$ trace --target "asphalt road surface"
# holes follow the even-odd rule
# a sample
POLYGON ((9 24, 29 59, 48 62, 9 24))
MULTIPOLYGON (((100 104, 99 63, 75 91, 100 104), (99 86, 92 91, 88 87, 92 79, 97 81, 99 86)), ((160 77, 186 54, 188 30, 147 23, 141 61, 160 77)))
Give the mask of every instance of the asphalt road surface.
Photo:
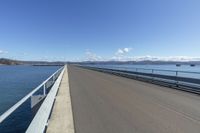
POLYGON ((134 80, 116 76, 72 66, 68 66, 70 90, 71 96, 75 130, 76 133, 200 133, 200 96, 172 89, 134 80))

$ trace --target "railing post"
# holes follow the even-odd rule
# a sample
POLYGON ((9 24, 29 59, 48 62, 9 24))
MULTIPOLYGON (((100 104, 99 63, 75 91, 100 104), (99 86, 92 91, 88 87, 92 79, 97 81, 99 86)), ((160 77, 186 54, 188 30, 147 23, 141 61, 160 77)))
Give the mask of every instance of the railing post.
POLYGON ((45 97, 46 93, 46 85, 45 84, 47 83, 44 83, 43 88, 43 94, 45 97))
POLYGON ((178 79, 178 71, 176 71, 176 86, 178 87, 179 82, 178 79))
POLYGON ((152 83, 154 80, 154 76, 153 78, 154 70, 153 68, 152 70, 152 74, 151 72, 152 76, 152 83))
POLYGON ((138 77, 138 68, 136 68, 136 80, 138 77))
POLYGON ((52 78, 53 83, 55 79, 54 76, 55 78, 55 74, 52 78))

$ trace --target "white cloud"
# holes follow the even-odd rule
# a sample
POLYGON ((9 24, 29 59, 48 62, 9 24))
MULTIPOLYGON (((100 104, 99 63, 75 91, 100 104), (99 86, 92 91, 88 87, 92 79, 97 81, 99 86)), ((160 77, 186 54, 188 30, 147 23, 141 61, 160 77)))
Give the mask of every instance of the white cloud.
POLYGON ((117 56, 121 55, 120 56, 130 52, 132 49, 133 48, 122 48, 118 49, 115 55, 119 55, 117 56))
MULTIPOLYGON (((128 53, 133 49, 131 48, 121 48, 119 49, 118 49, 116 53, 115 53, 113 57, 109 58, 104 58, 94 53, 89 50, 86 50, 85 54, 86 56, 87 57, 83 60, 82 61, 148 61, 146 60, 151 61, 177 61, 181 62, 194 61, 200 61, 200 57, 183 56, 153 56, 149 55, 143 56, 128 56, 128 53)), ((82 60, 80 58, 79 61, 81 61, 82 60)))
POLYGON ((9 52, 1 50, 0 49, 0 54, 7 54, 9 52))
POLYGON ((121 49, 118 49, 117 54, 123 54, 125 52, 121 49))
POLYGON ((106 60, 111 61, 137 61, 135 62, 140 61, 176 61, 180 62, 195 61, 200 61, 200 57, 196 57, 184 56, 152 56, 148 55, 144 56, 120 56, 116 55, 111 58, 106 60))
POLYGON ((132 51, 132 48, 124 48, 124 52, 128 53, 131 49, 132 51))
POLYGON ((86 61, 102 61, 102 57, 100 56, 98 56, 94 53, 89 50, 87 50, 85 54, 86 54, 86 61))
POLYGON ((111 58, 111 60, 120 61, 147 61, 145 60, 154 61, 177 61, 181 62, 194 61, 200 61, 200 57, 196 57, 184 56, 167 56, 163 57, 155 56, 145 55, 147 56, 135 56, 131 57, 123 56, 118 57, 120 56, 115 56, 111 58))

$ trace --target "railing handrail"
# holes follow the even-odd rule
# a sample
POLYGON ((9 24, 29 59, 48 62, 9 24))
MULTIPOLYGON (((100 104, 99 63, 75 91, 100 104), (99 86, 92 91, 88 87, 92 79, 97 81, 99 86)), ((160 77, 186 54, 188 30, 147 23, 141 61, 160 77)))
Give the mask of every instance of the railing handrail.
POLYGON ((0 116, 0 123, 2 123, 9 115, 10 117, 10 113, 11 114, 19 107, 36 92, 45 84, 55 75, 63 69, 65 67, 63 67, 59 69, 48 78, 44 81, 37 87, 24 97, 15 104, 0 116))
POLYGON ((64 74, 65 69, 66 71, 66 65, 63 70, 61 72, 59 76, 54 84, 51 89, 44 101, 37 112, 35 116, 31 122, 27 130, 26 129, 26 133, 43 133, 45 129, 45 128, 47 125, 48 120, 52 110, 54 101, 60 84, 63 76, 64 74))
POLYGON ((86 66, 79 66, 88 69, 94 70, 98 71, 112 74, 117 75, 124 77, 133 78, 139 80, 155 83, 154 84, 164 85, 162 86, 168 86, 177 89, 193 93, 198 94, 200 94, 200 79, 198 78, 182 77, 178 76, 177 74, 173 76, 167 75, 162 75, 151 73, 137 72, 125 70, 119 70, 111 68, 96 67, 86 66))
MULTIPOLYGON (((185 71, 177 70, 171 70, 157 69, 144 68, 134 67, 129 68, 129 67, 114 66, 113 66, 111 67, 110 68, 110 69, 115 68, 122 68, 127 69, 131 69, 135 70, 133 69, 137 70, 135 69, 140 70, 149 70, 153 71, 151 70, 158 71, 169 72, 173 72, 176 73, 174 72, 183 73, 197 74, 200 74, 200 72, 185 71)), ((102 67, 96 66, 94 66, 97 68, 109 68, 104 66, 102 67)))

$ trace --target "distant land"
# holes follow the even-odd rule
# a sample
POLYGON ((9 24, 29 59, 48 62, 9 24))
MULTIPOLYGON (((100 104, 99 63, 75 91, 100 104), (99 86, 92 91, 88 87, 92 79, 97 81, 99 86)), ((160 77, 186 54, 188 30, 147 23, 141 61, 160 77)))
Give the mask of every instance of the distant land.
POLYGON ((44 66, 48 65, 46 66, 55 65, 63 65, 67 63, 65 62, 55 62, 41 61, 23 61, 10 59, 4 58, 0 58, 0 65, 27 65, 40 66, 40 65, 44 66))
POLYGON ((59 61, 55 62, 41 61, 23 61, 10 59, 4 58, 0 58, 0 65, 27 65, 40 66, 59 65, 63 65, 67 63, 72 64, 90 65, 101 65, 99 64, 106 65, 121 65, 125 64, 134 65, 166 65, 172 64, 177 65, 200 65, 200 61, 187 61, 183 62, 175 61, 153 61, 149 60, 139 61, 92 61, 74 62, 65 62, 59 61))
POLYGON ((19 65, 23 63, 20 61, 9 59, 4 58, 0 58, 0 65, 19 65))
POLYGON ((89 65, 191 65, 195 66, 196 65, 200 65, 200 61, 183 61, 185 62, 181 61, 157 61, 145 60, 143 61, 92 61, 76 62, 70 62, 73 64, 89 65))

